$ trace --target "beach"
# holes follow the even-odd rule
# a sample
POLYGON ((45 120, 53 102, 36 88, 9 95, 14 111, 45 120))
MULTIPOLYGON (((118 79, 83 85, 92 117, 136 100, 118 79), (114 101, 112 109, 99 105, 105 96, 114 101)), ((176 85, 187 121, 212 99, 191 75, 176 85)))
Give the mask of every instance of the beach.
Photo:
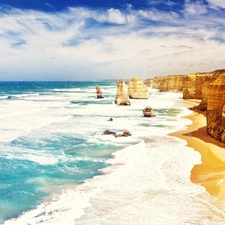
POLYGON ((225 168, 225 145, 217 141, 207 134, 206 127, 206 119, 204 113, 200 112, 193 112, 188 118, 194 122, 190 125, 189 125, 187 130, 179 131, 171 134, 187 141, 187 146, 193 148, 201 154, 201 164, 195 165, 191 171, 191 181, 195 183, 199 184, 205 187, 208 192, 212 195, 224 201, 225 199, 225 184, 224 180, 225 168))

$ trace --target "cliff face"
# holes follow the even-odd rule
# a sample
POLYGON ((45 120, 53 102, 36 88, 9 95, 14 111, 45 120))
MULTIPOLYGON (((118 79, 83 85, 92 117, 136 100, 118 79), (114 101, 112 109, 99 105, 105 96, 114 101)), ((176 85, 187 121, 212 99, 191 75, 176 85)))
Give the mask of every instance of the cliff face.
POLYGON ((128 86, 128 94, 129 98, 134 99, 145 99, 149 98, 149 94, 148 89, 147 87, 141 79, 137 78, 132 78, 129 83, 128 86))
POLYGON ((225 71, 225 70, 218 70, 214 71, 210 73, 208 73, 208 75, 204 81, 203 80, 202 87, 202 99, 199 105, 194 108, 196 108, 200 110, 201 111, 205 111, 207 110, 208 94, 208 89, 209 85, 215 81, 219 76, 219 75, 225 71))
POLYGON ((207 132, 213 137, 219 141, 223 143, 225 143, 225 71, 220 71, 220 73, 216 80, 208 86, 208 99, 206 116, 207 120, 207 132))
POLYGON ((182 92, 183 88, 183 86, 187 78, 185 75, 168 75, 170 76, 159 77, 155 77, 151 82, 147 81, 145 81, 151 83, 151 85, 152 87, 157 89, 161 92, 182 92))
POLYGON ((153 79, 146 79, 144 82, 144 84, 148 87, 152 87, 153 79))
POLYGON ((121 79, 118 81, 117 88, 117 94, 115 100, 115 104, 120 105, 129 105, 131 104, 128 96, 126 87, 125 83, 123 79, 121 79))
POLYGON ((207 133, 220 142, 225 143, 225 70, 215 70, 217 71, 202 73, 196 73, 185 76, 168 76, 155 78, 151 81, 145 81, 148 83, 154 88, 156 88, 160 91, 182 91, 183 88, 183 99, 202 99, 201 103, 197 106, 193 107, 206 112, 207 126, 207 133))
POLYGON ((183 99, 202 99, 202 88, 204 83, 208 78, 208 77, 212 76, 212 72, 208 72, 210 73, 196 73, 188 75, 183 87, 183 99))

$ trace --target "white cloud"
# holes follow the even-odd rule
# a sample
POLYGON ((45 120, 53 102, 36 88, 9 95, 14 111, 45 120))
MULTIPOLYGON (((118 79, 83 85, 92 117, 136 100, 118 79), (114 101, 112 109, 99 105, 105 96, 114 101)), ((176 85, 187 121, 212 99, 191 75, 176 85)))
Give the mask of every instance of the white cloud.
POLYGON ((0 79, 29 79, 69 80, 111 78, 129 78, 135 76, 146 78, 162 75, 173 74, 184 74, 199 71, 206 71, 220 68, 225 61, 225 36, 221 32, 225 27, 224 19, 210 16, 197 14, 194 20, 188 17, 183 18, 174 12, 167 13, 158 11, 146 10, 135 11, 130 7, 126 13, 112 8, 106 12, 81 8, 70 8, 67 12, 51 14, 33 11, 14 10, 7 14, 1 14, 0 27, 0 79))
POLYGON ((195 15, 199 15, 207 13, 208 10, 207 9, 206 5, 199 1, 193 2, 189 1, 191 0, 186 0, 185 5, 184 11, 186 15, 190 16, 195 15))
POLYGON ((210 7, 215 9, 218 8, 225 8, 225 1, 223 0, 207 0, 208 3, 210 7))

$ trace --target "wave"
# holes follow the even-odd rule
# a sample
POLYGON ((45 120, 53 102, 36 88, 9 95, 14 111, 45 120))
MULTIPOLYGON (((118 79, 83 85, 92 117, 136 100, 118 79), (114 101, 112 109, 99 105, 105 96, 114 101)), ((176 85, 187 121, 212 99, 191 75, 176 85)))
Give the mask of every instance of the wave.
POLYGON ((143 142, 127 147, 122 150, 115 153, 115 158, 110 160, 111 165, 101 171, 106 175, 97 176, 88 180, 83 184, 65 189, 59 194, 53 195, 35 209, 25 213, 17 219, 13 219, 5 222, 4 225, 25 224, 65 224, 69 225, 90 224, 96 225, 103 224, 148 224, 152 221, 156 224, 183 224, 184 221, 189 221, 189 224, 201 224, 203 220, 205 224, 217 224, 222 225, 225 221, 224 203, 208 195, 203 188, 190 182, 188 176, 193 163, 200 163, 200 156, 193 150, 184 146, 185 142, 173 137, 167 137, 159 142, 163 145, 157 146, 158 141, 146 144, 143 142), (173 145, 173 148, 168 148, 168 145, 173 145), (185 160, 190 157, 192 160, 185 160))

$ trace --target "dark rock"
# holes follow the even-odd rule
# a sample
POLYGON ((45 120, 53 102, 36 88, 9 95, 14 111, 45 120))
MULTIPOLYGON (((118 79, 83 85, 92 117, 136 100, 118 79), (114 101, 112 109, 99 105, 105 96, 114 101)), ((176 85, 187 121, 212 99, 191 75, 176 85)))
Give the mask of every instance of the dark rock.
POLYGON ((109 130, 105 130, 103 133, 103 135, 111 135, 116 136, 117 135, 116 132, 111 131, 109 130))

